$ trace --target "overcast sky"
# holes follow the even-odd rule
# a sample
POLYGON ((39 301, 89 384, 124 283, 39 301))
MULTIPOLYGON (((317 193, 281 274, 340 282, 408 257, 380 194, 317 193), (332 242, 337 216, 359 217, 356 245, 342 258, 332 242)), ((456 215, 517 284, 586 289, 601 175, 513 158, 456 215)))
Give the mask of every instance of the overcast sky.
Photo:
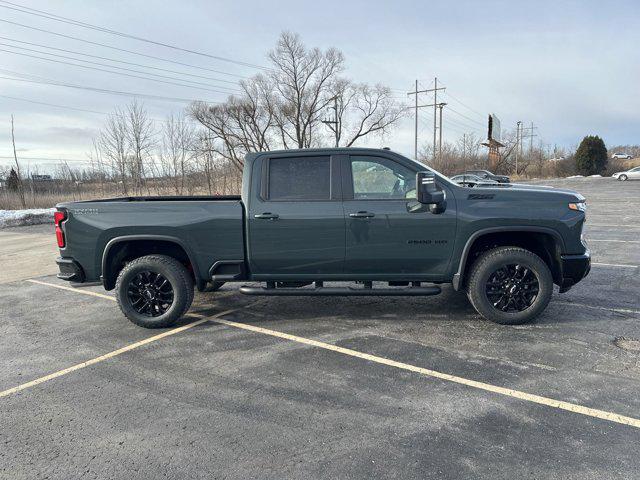
MULTIPOLYGON (((223 80, 227 82, 183 76, 216 87, 234 88, 235 79, 256 73, 256 68, 182 52, 5 8, 20 5, 99 26, 249 64, 266 65, 265 54, 283 29, 299 33, 308 46, 338 47, 346 56, 347 75, 357 81, 388 84, 403 99, 417 78, 427 88, 436 76, 447 89, 443 136, 453 142, 464 132, 474 131, 485 136, 486 113, 494 112, 501 118, 503 130, 513 129, 518 119, 538 126, 536 141, 571 147, 587 134, 600 134, 608 145, 640 143, 640 2, 636 1, 414 1, 240 1, 186 0, 181 1, 91 0, 10 0, 15 5, 0 1, 0 77, 32 76, 78 86, 184 99, 224 100, 226 94, 112 74, 10 53, 15 52, 69 62, 75 61, 38 53, 42 51, 75 58, 79 55, 43 48, 52 47, 223 80), (172 64, 15 25, 7 21, 215 70, 219 73, 172 64)), ((0 165, 11 163, 10 114, 14 114, 18 152, 24 163, 46 169, 46 159, 84 160, 106 113, 131 101, 130 97, 59 86, 37 84, 0 78, 0 165), (92 111, 86 112, 31 103, 23 99, 92 111)), ((413 154, 413 123, 407 119, 390 137, 370 142, 373 146, 387 145, 406 154, 413 154)), ((183 109, 184 102, 145 98, 144 102, 154 119, 183 109)), ((420 143, 431 139, 432 111, 421 112, 420 143)), ((158 74, 174 77, 181 75, 156 70, 158 74)), ((142 71, 136 65, 114 64, 142 71)), ((82 57, 100 63, 110 62, 82 57)))

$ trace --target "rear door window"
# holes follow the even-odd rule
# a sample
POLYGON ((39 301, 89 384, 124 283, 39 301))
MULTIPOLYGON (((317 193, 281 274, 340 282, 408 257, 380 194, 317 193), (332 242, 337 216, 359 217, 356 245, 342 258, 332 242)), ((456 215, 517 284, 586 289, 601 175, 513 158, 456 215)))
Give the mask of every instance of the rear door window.
POLYGON ((268 199, 278 201, 331 200, 331 165, 329 156, 307 156, 305 157, 292 157, 270 158, 268 165, 268 199))

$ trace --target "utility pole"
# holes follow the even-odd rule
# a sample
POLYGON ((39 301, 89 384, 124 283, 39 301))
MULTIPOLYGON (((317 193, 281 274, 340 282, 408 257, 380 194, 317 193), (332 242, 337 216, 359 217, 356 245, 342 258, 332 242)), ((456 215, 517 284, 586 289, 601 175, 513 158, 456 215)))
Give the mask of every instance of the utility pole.
POLYGON ((338 124, 339 124, 338 115, 338 97, 334 96, 332 99, 334 103, 334 107, 329 107, 334 109, 334 120, 322 120, 322 122, 330 128, 333 132, 335 136, 335 147, 339 147, 339 140, 340 138, 338 124))
POLYGON ((463 136, 463 141, 462 146, 463 150, 462 154, 463 160, 463 172, 466 172, 466 133, 464 133, 463 136))
POLYGON ((442 113, 443 107, 447 104, 445 103, 441 103, 436 105, 439 110, 439 132, 438 153, 438 159, 442 160, 442 129, 443 131, 442 124, 442 113))
POLYGON ((531 159, 532 155, 533 144, 534 130, 534 124, 532 120, 530 130, 531 128, 530 137, 530 141, 529 156, 531 159))
POLYGON ((521 131, 520 133, 522 121, 518 121, 517 123, 516 142, 515 163, 515 174, 517 177, 518 173, 518 165, 519 155, 521 136, 521 131))
POLYGON ((530 142, 529 149, 529 159, 530 161, 532 156, 533 150, 533 137, 539 136, 533 132, 537 128, 532 121, 530 127, 521 127, 521 132, 520 153, 522 157, 523 141, 524 137, 529 138, 530 142), (525 135, 522 135, 522 133, 525 129, 529 132, 525 135))
POLYGON ((22 207, 26 209, 26 204, 22 179, 21 173, 16 150, 14 130, 14 118, 11 114, 11 135, 13 150, 14 158, 16 166, 16 171, 18 182, 18 192, 22 207))
POLYGON ((434 106, 433 146, 433 155, 435 161, 436 152, 437 106, 437 91, 446 89, 446 87, 437 87, 437 76, 434 80, 435 84, 434 88, 430 89, 418 90, 418 80, 415 81, 415 91, 406 93, 409 95, 415 95, 415 117, 414 155, 417 161, 418 153, 418 112, 419 108, 434 106), (423 93, 429 93, 434 91, 434 103, 427 105, 418 105, 418 94, 423 93))

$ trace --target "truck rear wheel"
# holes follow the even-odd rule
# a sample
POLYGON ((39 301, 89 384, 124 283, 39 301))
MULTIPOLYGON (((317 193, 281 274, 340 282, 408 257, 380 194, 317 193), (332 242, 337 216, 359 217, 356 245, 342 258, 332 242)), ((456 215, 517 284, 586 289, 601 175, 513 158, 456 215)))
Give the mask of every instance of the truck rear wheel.
POLYGON ((133 260, 124 267, 118 276, 116 284, 116 299, 121 310, 128 319, 137 325, 147 328, 160 328, 172 326, 189 308, 193 300, 194 292, 193 280, 187 269, 174 258, 163 255, 148 255, 133 260))
POLYGON ((550 270, 544 261, 534 253, 519 247, 500 247, 488 251, 481 255, 471 268, 468 289, 468 296, 476 311, 489 320, 500 324, 513 325, 521 324, 534 320, 547 306, 553 293, 553 280, 550 270))

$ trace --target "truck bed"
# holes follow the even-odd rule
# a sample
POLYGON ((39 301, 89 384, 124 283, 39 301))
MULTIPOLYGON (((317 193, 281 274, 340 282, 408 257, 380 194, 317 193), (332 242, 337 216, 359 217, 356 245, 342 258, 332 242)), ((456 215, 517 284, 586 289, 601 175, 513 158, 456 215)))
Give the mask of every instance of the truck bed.
POLYGON ((208 271, 214 263, 221 261, 242 261, 245 257, 243 229, 244 217, 244 208, 239 196, 192 196, 172 197, 126 197, 74 202, 59 204, 57 208, 67 210, 67 218, 63 223, 67 247, 61 250, 61 256, 74 258, 81 266, 87 281, 96 281, 100 279, 104 254, 114 243, 126 240, 130 241, 159 240, 173 241, 183 247, 192 259, 193 267, 203 278, 208 278, 208 271))

